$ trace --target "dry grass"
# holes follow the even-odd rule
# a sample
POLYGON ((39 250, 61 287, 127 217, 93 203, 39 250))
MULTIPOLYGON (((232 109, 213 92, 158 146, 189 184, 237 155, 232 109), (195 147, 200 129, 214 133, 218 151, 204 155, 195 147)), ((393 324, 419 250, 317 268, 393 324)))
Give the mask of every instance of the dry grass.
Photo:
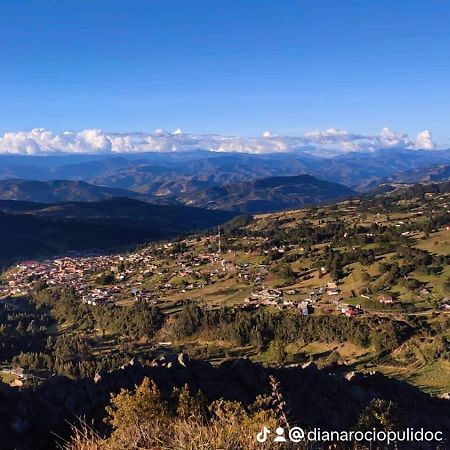
MULTIPOLYGON (((158 423, 145 424, 139 427, 128 428, 126 432, 109 439, 103 439, 85 425, 75 430, 72 440, 65 445, 64 450, 221 450, 268 450, 274 448, 274 444, 269 441, 262 443, 257 442, 256 434, 260 431, 259 427, 251 427, 243 424, 237 417, 232 420, 224 422, 220 421, 213 421, 206 424, 196 421, 180 419, 170 422, 170 426, 162 426, 158 423)), ((287 450, 293 449, 302 450, 309 448, 308 444, 284 444, 283 448, 287 450)))

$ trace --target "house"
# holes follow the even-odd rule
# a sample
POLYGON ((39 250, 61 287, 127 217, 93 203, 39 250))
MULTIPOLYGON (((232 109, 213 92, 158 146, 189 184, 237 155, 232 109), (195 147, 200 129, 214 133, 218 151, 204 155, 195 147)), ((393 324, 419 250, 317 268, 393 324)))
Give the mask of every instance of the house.
POLYGON ((308 306, 304 306, 306 307, 301 308, 302 315, 307 316, 310 314, 308 306))
POLYGON ((301 312, 302 315, 307 316, 311 314, 311 308, 307 301, 305 301, 298 304, 298 308, 301 312))
POLYGON ((379 296, 379 302, 382 304, 392 304, 394 301, 392 296, 391 295, 383 294, 379 296))
POLYGON ((349 306, 347 307, 342 309, 343 314, 347 316, 348 317, 353 317, 359 315, 363 313, 363 311, 359 309, 354 307, 349 306))
POLYGON ((330 290, 326 292, 328 293, 327 294, 330 296, 340 295, 339 294, 339 290, 330 290))
POLYGON ((29 261, 24 261, 18 264, 17 267, 20 269, 24 269, 33 268, 37 266, 38 264, 38 262, 33 260, 27 260, 29 261))

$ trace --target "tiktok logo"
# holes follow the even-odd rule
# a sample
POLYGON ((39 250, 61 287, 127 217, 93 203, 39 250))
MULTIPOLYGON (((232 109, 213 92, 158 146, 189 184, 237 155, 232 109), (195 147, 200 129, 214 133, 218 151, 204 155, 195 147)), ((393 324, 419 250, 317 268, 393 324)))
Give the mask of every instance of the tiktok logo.
MULTIPOLYGON (((256 438, 258 442, 263 443, 267 441, 269 436, 271 432, 267 427, 264 427, 262 432, 258 433, 256 438)), ((275 431, 276 435, 275 440, 274 438, 273 442, 280 443, 286 442, 286 438, 284 436, 284 430, 282 427, 278 427, 275 431)))
MULTIPOLYGON (((305 432, 302 428, 298 427, 291 427, 288 432, 288 437, 290 442, 299 443, 305 439, 305 432)), ((275 431, 275 437, 273 440, 274 443, 285 443, 289 441, 285 436, 285 431, 283 427, 278 427, 275 431)), ((258 442, 263 443, 267 442, 271 433, 270 429, 264 426, 263 430, 257 434, 256 438, 258 442)))
POLYGON ((258 433, 256 438, 258 442, 262 443, 266 442, 271 432, 270 431, 267 427, 264 427, 262 431, 258 433))

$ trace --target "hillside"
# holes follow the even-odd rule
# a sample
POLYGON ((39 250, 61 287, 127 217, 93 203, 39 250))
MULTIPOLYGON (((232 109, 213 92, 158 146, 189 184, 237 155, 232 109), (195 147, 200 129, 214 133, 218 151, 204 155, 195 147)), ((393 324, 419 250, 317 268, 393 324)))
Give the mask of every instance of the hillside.
POLYGON ((42 208, 23 212, 41 218, 76 219, 84 221, 98 220, 135 225, 139 224, 143 228, 147 229, 157 225, 163 227, 169 233, 182 229, 200 229, 210 226, 210 222, 225 221, 236 215, 232 213, 223 211, 210 211, 205 209, 180 205, 158 205, 127 198, 116 198, 97 202, 64 202, 46 205, 42 208))
POLYGON ((396 182, 406 183, 429 182, 437 182, 446 181, 450 180, 450 164, 440 164, 422 168, 395 173, 395 174, 388 178, 389 181, 396 182))
POLYGON ((127 197, 145 200, 146 197, 134 192, 126 190, 94 185, 79 181, 60 180, 46 181, 40 181, 13 179, 7 180, 0 180, 0 200, 15 200, 37 202, 49 203, 69 201, 80 201, 87 202, 98 201, 118 197, 127 197))
POLYGON ((287 177, 271 177, 243 183, 225 185, 204 190, 192 195, 179 196, 178 199, 189 205, 215 209, 238 211, 244 213, 261 213, 312 205, 351 196, 355 192, 345 186, 317 179, 309 175, 299 175, 287 177))
POLYGON ((362 183, 358 186, 358 190, 362 192, 387 192, 388 189, 394 189, 402 184, 427 183, 436 183, 448 181, 450 180, 450 164, 440 164, 423 167, 397 172, 387 177, 380 177, 372 179, 368 182, 362 183))
POLYGON ((46 203, 42 203, 29 201, 7 200, 0 200, 0 211, 7 213, 11 213, 30 212, 35 210, 39 210, 47 207, 49 205, 46 203))
POLYGON ((46 205, 20 202, 17 206, 12 202, 0 202, 0 227, 0 262, 13 261, 19 259, 47 256, 73 250, 96 250, 107 249, 159 239, 196 230, 203 229, 223 223, 233 217, 232 212, 212 211, 182 206, 155 205, 124 198, 119 198, 100 202, 71 202, 46 205))

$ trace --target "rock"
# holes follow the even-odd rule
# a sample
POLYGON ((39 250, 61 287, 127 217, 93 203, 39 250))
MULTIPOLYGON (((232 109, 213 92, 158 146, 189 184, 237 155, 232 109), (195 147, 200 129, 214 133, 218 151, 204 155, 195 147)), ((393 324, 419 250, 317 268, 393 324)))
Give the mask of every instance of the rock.
POLYGON ((355 375, 355 372, 353 371, 348 373, 345 376, 345 378, 349 381, 353 379, 355 375))
POLYGON ((104 375, 106 371, 103 369, 101 370, 95 374, 94 378, 94 382, 97 384, 98 383, 102 380, 102 376, 104 375))
POLYGON ((189 363, 189 356, 183 352, 179 354, 177 359, 179 364, 184 367, 188 367, 187 366, 189 363))

